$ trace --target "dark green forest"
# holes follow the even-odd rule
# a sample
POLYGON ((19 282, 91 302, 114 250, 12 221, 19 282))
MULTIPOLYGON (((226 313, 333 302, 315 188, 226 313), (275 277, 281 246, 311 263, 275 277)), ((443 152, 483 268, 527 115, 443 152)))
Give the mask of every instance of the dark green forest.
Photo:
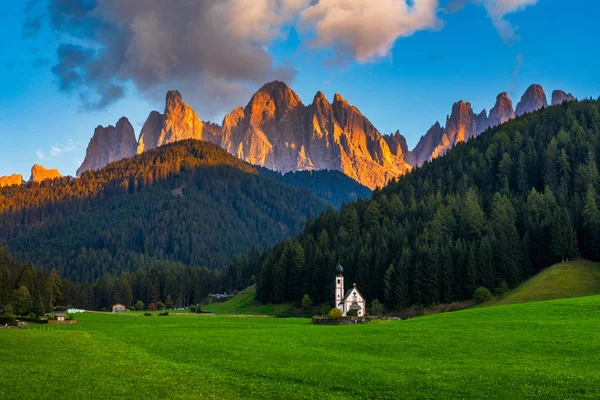
POLYGON ((118 303, 133 306, 140 301, 145 309, 154 304, 161 308, 161 304, 165 307, 185 307, 202 302, 209 293, 215 293, 220 289, 221 279, 221 271, 184 265, 176 262, 154 261, 147 268, 129 272, 123 272, 118 275, 105 274, 93 283, 85 282, 76 283, 60 277, 55 269, 47 270, 34 267, 32 263, 24 263, 9 255, 6 248, 0 247, 0 313, 26 316, 30 314, 40 315, 52 311, 55 306, 74 307, 99 310, 105 309, 109 310, 112 305, 118 303))
POLYGON ((371 197, 371 190, 346 175, 340 171, 330 170, 300 171, 287 172, 283 174, 264 168, 260 168, 261 173, 265 174, 299 189, 304 189, 308 190, 320 198, 325 200, 337 209, 341 207, 343 203, 371 197))
POLYGON ((243 288, 251 275, 258 277, 257 298, 264 302, 299 301, 306 292, 314 302, 333 302, 334 265, 341 259, 347 282, 354 282, 369 301, 379 299, 391 310, 417 305, 426 306, 472 298, 475 289, 482 286, 492 289, 514 286, 551 264, 579 256, 600 261, 600 213, 598 209, 600 146, 600 102, 589 100, 550 107, 521 117, 485 132, 477 138, 459 144, 444 156, 424 165, 373 194, 372 198, 347 204, 339 211, 329 210, 313 221, 308 222, 303 233, 296 238, 283 241, 264 253, 258 260, 244 257, 233 262, 223 278, 233 287, 243 288))
POLYGON ((258 170, 211 143, 189 140, 162 147, 131 158, 112 163, 98 171, 86 172, 81 179, 64 178, 20 187, 0 188, 0 244, 4 243, 17 258, 47 270, 55 269, 60 276, 75 281, 94 282, 105 274, 117 275, 124 271, 147 269, 159 260, 212 269, 224 267, 239 255, 249 252, 252 248, 263 249, 302 230, 307 217, 317 215, 329 205, 306 190, 300 190, 262 174, 258 170))

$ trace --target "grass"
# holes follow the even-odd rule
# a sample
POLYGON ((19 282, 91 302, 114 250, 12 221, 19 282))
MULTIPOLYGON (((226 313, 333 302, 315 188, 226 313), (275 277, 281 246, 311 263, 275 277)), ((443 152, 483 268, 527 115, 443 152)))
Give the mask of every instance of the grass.
POLYGON ((264 304, 258 303, 255 299, 256 290, 255 286, 251 286, 232 298, 224 302, 217 302, 206 305, 202 307, 202 310, 208 312, 216 314, 250 315, 260 315, 277 316, 286 312, 290 309, 291 305, 286 303, 280 304, 264 304))
POLYGON ((37 330, 0 330, 0 398, 126 398, 130 399, 181 398, 229 399, 244 398, 316 399, 393 398, 412 399, 451 398, 474 399, 557 398, 600 398, 600 296, 474 309, 427 316, 411 320, 340 326, 314 326, 306 319, 251 318, 202 315, 154 317, 86 313, 78 316, 79 324, 71 326, 36 326, 37 330))
POLYGON ((542 271, 522 284, 502 298, 491 303, 491 305, 503 305, 537 301, 560 299, 587 296, 600 294, 600 264, 585 260, 575 260, 567 262, 556 264, 542 271))

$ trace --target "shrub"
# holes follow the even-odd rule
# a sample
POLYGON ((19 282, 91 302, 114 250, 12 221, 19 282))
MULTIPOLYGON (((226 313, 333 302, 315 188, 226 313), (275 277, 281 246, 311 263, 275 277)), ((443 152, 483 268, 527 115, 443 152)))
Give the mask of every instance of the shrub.
POLYGON ((150 313, 144 313, 144 316, 152 316, 152 314, 150 313))
POLYGON ((158 316, 168 316, 169 314, 169 312, 167 311, 164 312, 160 313, 159 312, 158 316))
POLYGON ((137 310, 144 310, 144 303, 140 300, 138 300, 135 305, 134 308, 137 310))
POLYGON ((328 315, 330 318, 338 320, 341 319, 343 314, 341 310, 337 308, 333 308, 329 311, 328 315))
POLYGON ((481 303, 489 301, 493 299, 493 297, 490 291, 486 288, 482 286, 480 286, 475 292, 473 298, 473 299, 479 303, 481 303))
POLYGON ((370 312, 372 315, 381 316, 384 314, 384 307, 382 303, 377 299, 374 299, 371 304, 371 308, 370 312))
POLYGON ((355 310, 350 310, 346 312, 346 316, 352 317, 356 317, 358 314, 359 313, 355 310))
POLYGON ((3 325, 7 324, 10 325, 15 325, 16 317, 14 316, 0 316, 0 324, 3 325))
POLYGON ((156 303, 156 309, 159 310, 164 310, 165 308, 165 304, 161 301, 160 301, 156 303))
POLYGON ((305 294, 302 299, 301 304, 302 308, 306 311, 309 311, 313 309, 313 303, 308 294, 305 294))
POLYGON ((148 307, 150 311, 156 311, 157 308, 156 307, 155 303, 150 303, 149 307, 148 307))
POLYGON ((328 315, 329 311, 331 310, 331 306, 329 304, 325 303, 320 306, 320 315, 324 315, 322 316, 328 315))
POLYGON ((508 291, 509 289, 508 285, 506 281, 502 281, 499 286, 495 290, 496 295, 500 297, 504 296, 508 291))

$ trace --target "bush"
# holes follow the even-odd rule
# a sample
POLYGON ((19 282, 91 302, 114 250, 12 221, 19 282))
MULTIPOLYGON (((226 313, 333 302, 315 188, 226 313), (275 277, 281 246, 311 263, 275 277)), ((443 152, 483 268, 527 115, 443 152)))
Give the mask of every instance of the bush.
POLYGON ((159 312, 158 316, 168 316, 169 314, 169 312, 167 311, 164 312, 160 313, 159 312))
POLYGON ((320 306, 320 315, 324 315, 322 316, 328 315, 329 311, 332 309, 330 305, 326 303, 325 303, 320 306))
POLYGON ((358 312, 355 310, 350 310, 346 312, 346 316, 350 317, 354 317, 358 316, 358 312))
POLYGON ((486 288, 482 286, 480 286, 475 292, 473 298, 476 302, 481 303, 485 302, 490 301, 494 298, 493 297, 490 291, 486 288))
POLYGON ((341 319, 343 314, 341 310, 337 308, 333 308, 329 311, 328 315, 330 318, 338 320, 341 319))
POLYGON ((144 313, 144 316, 152 316, 152 314, 150 313, 144 313))
POLYGON ((308 294, 305 294, 302 299, 301 304, 302 308, 306 311, 309 311, 313 309, 313 303, 308 294))
POLYGON ((151 311, 156 311, 157 308, 156 307, 155 303, 150 303, 148 309, 151 311))
POLYGON ((143 310, 144 310, 144 303, 140 300, 138 300, 134 306, 135 309, 140 311, 143 310))
POLYGON ((159 310, 164 310, 165 308, 165 304, 161 301, 160 301, 156 303, 156 309, 159 310))
POLYGON ((508 285, 506 281, 502 281, 499 286, 495 290, 495 292, 498 297, 502 297, 503 296, 507 293, 509 289, 508 285))
POLYGON ((0 316, 0 325, 4 325, 6 324, 11 325, 15 325, 16 319, 16 317, 14 316, 0 316))
POLYGON ((370 312, 372 315, 381 316, 384 314, 384 307, 382 303, 377 299, 374 299, 371 304, 371 308, 370 312))

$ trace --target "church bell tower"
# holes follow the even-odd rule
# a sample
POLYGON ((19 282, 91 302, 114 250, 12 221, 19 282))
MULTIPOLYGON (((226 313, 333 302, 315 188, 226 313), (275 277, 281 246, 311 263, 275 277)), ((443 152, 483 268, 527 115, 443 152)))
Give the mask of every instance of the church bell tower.
POLYGON ((343 268, 339 261, 336 270, 335 292, 334 294, 335 302, 334 307, 339 308, 344 314, 345 312, 343 303, 344 291, 344 285, 343 268))

